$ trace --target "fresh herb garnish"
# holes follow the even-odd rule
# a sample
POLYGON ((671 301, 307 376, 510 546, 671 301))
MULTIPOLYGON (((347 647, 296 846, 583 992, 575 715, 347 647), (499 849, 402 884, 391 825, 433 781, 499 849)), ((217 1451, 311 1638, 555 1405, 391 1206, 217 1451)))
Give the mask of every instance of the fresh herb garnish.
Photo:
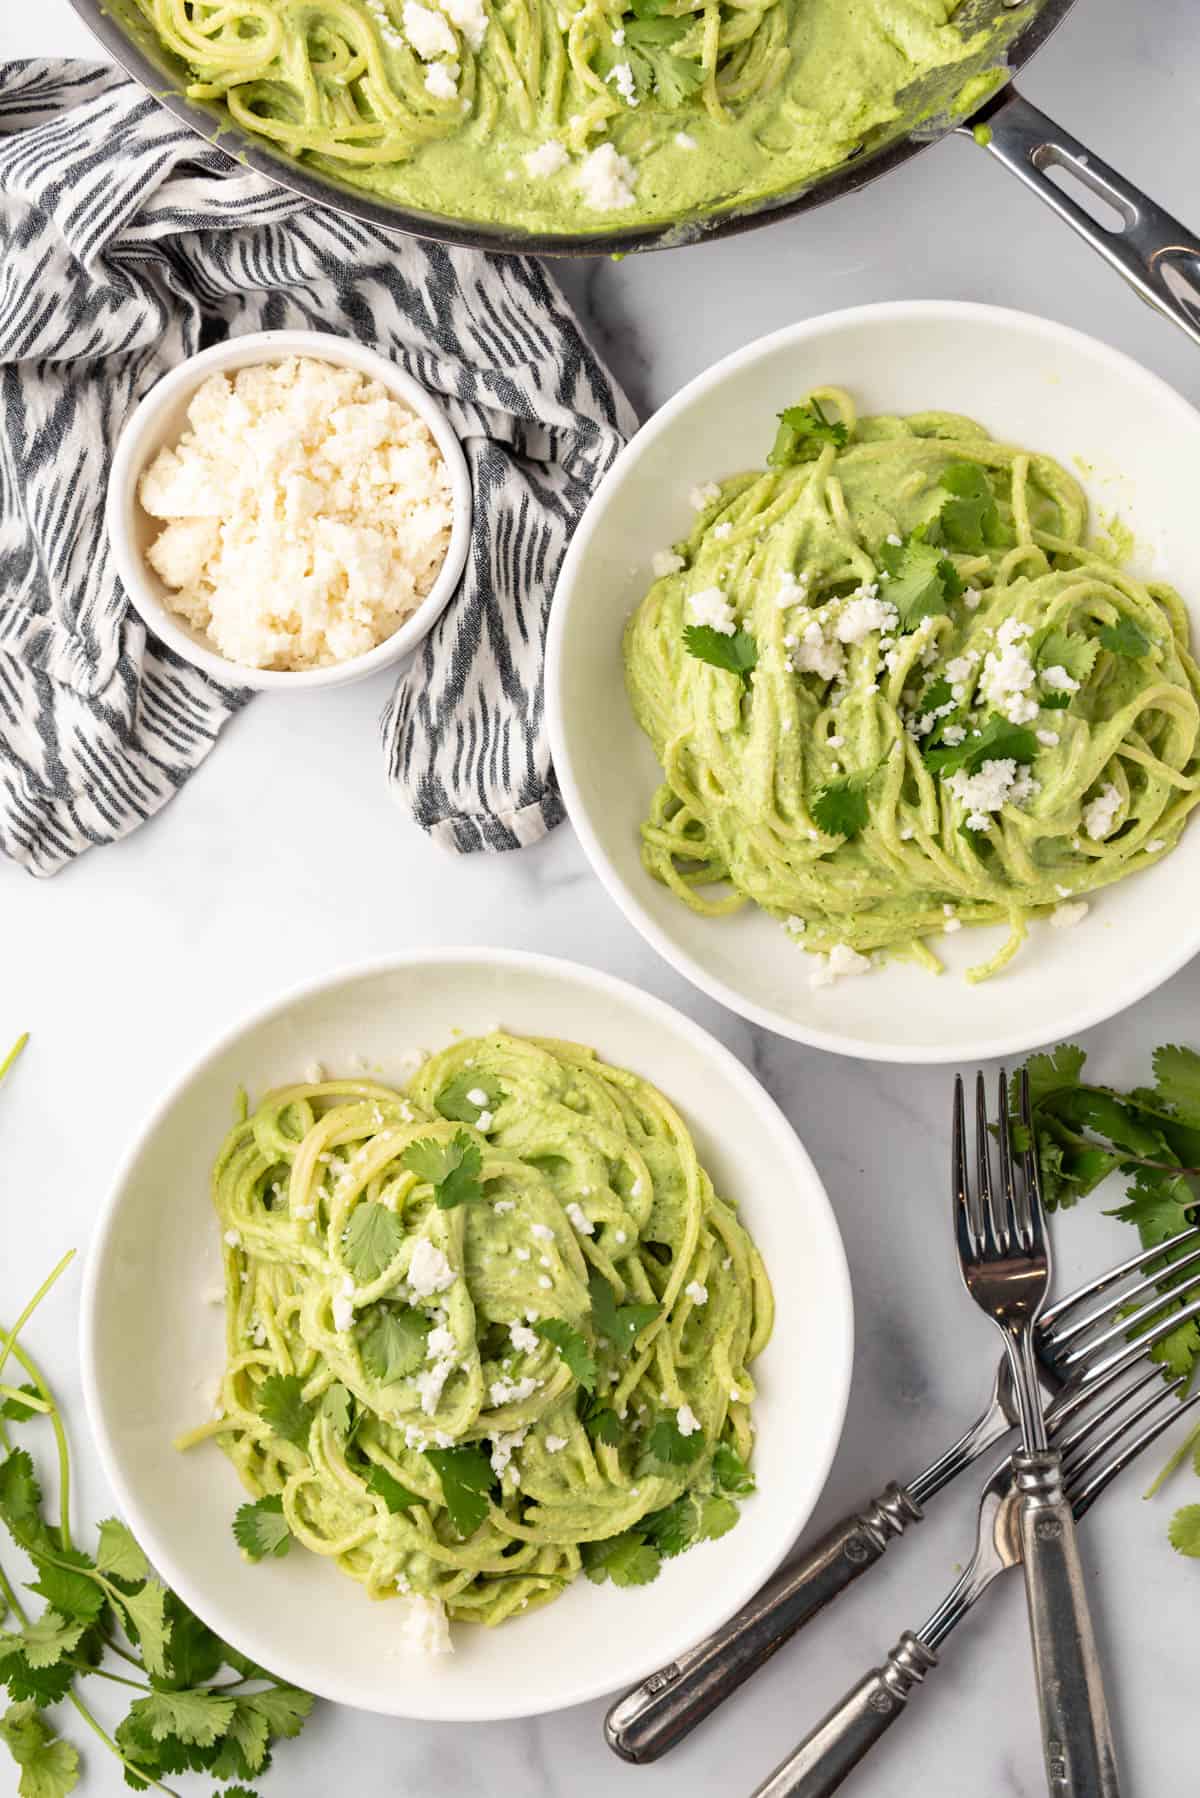
POLYGON ((767 457, 768 466, 786 468, 803 461, 816 459, 823 445, 829 443, 840 449, 849 441, 846 424, 828 419, 818 399, 814 398, 806 404, 788 408, 778 415, 779 423, 773 446, 767 457))
MULTIPOLYGON (((100 1523, 92 1555, 75 1546, 66 1501, 70 1472, 69 1446, 55 1397, 20 1343, 20 1330, 71 1259, 68 1254, 25 1309, 11 1333, 0 1328, 0 1375, 10 1354, 30 1376, 26 1416, 6 1415, 0 1438, 0 1522, 35 1566, 31 1589, 47 1602, 41 1615, 31 1620, 8 1576, 0 1569, 5 1627, 0 1627, 0 1685, 6 1685, 12 1701, 0 1721, 0 1741, 17 1764, 19 1798, 65 1798, 76 1789, 83 1769, 75 1746, 55 1735, 42 1710, 67 1698, 122 1765, 127 1786, 179 1796, 165 1781, 173 1773, 197 1769, 221 1781, 248 1780, 265 1771, 275 1742, 298 1733, 312 1705, 312 1697, 277 1680, 227 1646, 151 1573, 146 1557, 125 1524, 112 1517, 100 1523), (54 1428, 63 1477, 53 1521, 29 1450, 10 1445, 8 1426, 35 1426, 44 1415, 54 1428), (133 1700, 111 1736, 95 1717, 81 1689, 88 1679, 102 1680, 133 1700)), ((278 1521, 252 1525, 256 1540, 282 1523, 280 1499, 273 1499, 278 1521)), ((244 1784, 225 1788, 222 1798, 256 1798, 244 1784)))
POLYGON ((723 1442, 718 1445, 713 1458, 713 1472, 718 1487, 723 1492, 740 1495, 752 1493, 756 1488, 754 1479, 740 1454, 729 1444, 723 1442))
POLYGON ((1101 628, 1098 634, 1098 641, 1104 648, 1117 655, 1131 659, 1138 659, 1148 655, 1151 646, 1150 640, 1130 618, 1122 615, 1115 624, 1101 628))
POLYGON ((584 1572, 589 1581, 598 1585, 608 1579, 619 1588, 649 1584, 659 1575, 661 1560, 658 1550, 648 1543, 643 1530, 633 1529, 602 1541, 582 1543, 580 1552, 584 1572))
POLYGON ((303 1398, 303 1382, 298 1376, 273 1374, 263 1380, 256 1395, 256 1407, 260 1415, 276 1433, 300 1448, 306 1448, 316 1406, 303 1398))
POLYGON ((343 1254, 346 1265, 357 1282, 365 1285, 376 1281, 398 1254, 404 1242, 404 1229, 398 1216, 386 1206, 376 1201, 362 1201, 351 1212, 343 1237, 343 1254))
POLYGON ((681 1431, 675 1417, 663 1416, 657 1420, 648 1433, 646 1440, 647 1455, 654 1461, 669 1467, 685 1467, 698 1459, 704 1448, 704 1437, 698 1429, 686 1435, 681 1431))
POLYGON ((595 1327, 623 1354, 630 1350, 637 1335, 650 1323, 659 1317, 661 1308, 657 1304, 641 1303, 617 1304, 615 1292, 603 1276, 593 1269, 589 1275, 589 1290, 595 1327))
POLYGON ((292 1539, 290 1529, 283 1514, 282 1498, 279 1494, 267 1495, 252 1503, 246 1503, 239 1508, 234 1518, 233 1533, 239 1546, 250 1560, 256 1561, 269 1557, 281 1557, 289 1551, 292 1539))
POLYGON ((1024 726, 1015 725, 997 714, 990 714, 977 734, 969 733, 959 745, 940 744, 923 751, 923 760, 930 771, 945 774, 961 770, 969 775, 977 773, 986 761, 1010 759, 1023 764, 1033 762, 1039 749, 1035 732, 1024 726))
POLYGON ((615 1410, 601 1399, 580 1389, 577 1395, 576 1406, 577 1414, 590 1440, 613 1447, 620 1441, 622 1433, 621 1422, 615 1410))
MULTIPOLYGON (((1036 665, 1040 673, 1051 667, 1061 667, 1074 680, 1082 684, 1090 676, 1098 654, 1098 641, 1081 634, 1054 628, 1039 640, 1036 652, 1036 665)), ((1069 704, 1070 694, 1041 699, 1042 705, 1049 705, 1060 698, 1069 704)))
POLYGON ((990 482, 984 469, 975 463, 961 462, 948 465, 939 478, 939 485, 952 496, 943 502, 934 525, 938 538, 949 547, 967 553, 979 554, 1004 544, 1006 536, 990 482))
POLYGON ((465 1069, 449 1081, 440 1091, 435 1100, 435 1107, 441 1116, 449 1121, 464 1122, 475 1126, 483 1112, 495 1112, 504 1097, 502 1089, 494 1078, 475 1069, 465 1069), (469 1095, 478 1092, 485 1094, 486 1103, 481 1104, 469 1095))
POLYGON ((382 1497, 390 1514, 398 1514, 424 1502, 422 1498, 405 1487, 380 1465, 374 1464, 367 1479, 368 1490, 382 1497))
POLYGON ((482 1158, 479 1146, 459 1130, 447 1143, 425 1138, 411 1143, 401 1157, 403 1165, 434 1188, 435 1201, 439 1209, 452 1209, 464 1204, 477 1202, 484 1196, 481 1178, 482 1158))
POLYGON ((425 1450, 425 1456, 438 1474, 446 1507, 452 1525, 464 1539, 473 1534, 488 1516, 490 1495, 498 1482, 490 1461, 481 1449, 468 1444, 454 1448, 425 1450))
POLYGON ((430 1320, 421 1312, 410 1306, 380 1303, 362 1314, 356 1333, 363 1368, 373 1378, 386 1385, 414 1374, 426 1359, 430 1320))
POLYGON ((688 653, 697 659, 740 676, 748 685, 750 676, 757 664, 757 645, 753 636, 742 628, 730 633, 722 632, 709 625, 688 625, 684 631, 684 642, 688 653))
POLYGON ((735 1526, 739 1516, 738 1508, 732 1497, 689 1492, 684 1494, 670 1506, 646 1519, 647 1538, 663 1558, 673 1558, 700 1542, 717 1539, 735 1526))
POLYGON ((542 1319, 533 1325, 534 1333, 558 1349, 562 1359, 582 1389, 589 1393, 594 1392, 597 1372, 596 1364, 583 1335, 564 1319, 542 1319))
POLYGON ((865 785, 862 781, 848 777, 827 784, 818 791, 812 802, 811 811, 814 822, 821 831, 828 835, 839 835, 849 840, 857 836, 867 824, 869 809, 865 785))
POLYGON ((897 608, 902 631, 909 632, 924 618, 946 613, 950 603, 962 594, 963 585, 953 564, 938 547, 926 542, 917 531, 898 545, 885 542, 879 546, 878 557, 889 577, 881 590, 882 597, 897 608))

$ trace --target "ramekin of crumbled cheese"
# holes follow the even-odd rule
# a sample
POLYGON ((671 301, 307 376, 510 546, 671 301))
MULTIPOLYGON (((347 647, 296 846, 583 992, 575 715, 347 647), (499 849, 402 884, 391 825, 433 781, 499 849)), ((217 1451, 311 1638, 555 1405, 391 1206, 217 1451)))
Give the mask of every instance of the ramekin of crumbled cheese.
POLYGON ((235 338, 189 359, 160 380, 135 410, 118 442, 109 485, 106 521, 117 570, 131 601, 154 634, 209 672, 251 687, 295 690, 359 679, 408 654, 441 614, 461 575, 469 539, 472 488, 459 443, 439 405, 395 363, 356 342, 321 333, 280 331, 235 338))

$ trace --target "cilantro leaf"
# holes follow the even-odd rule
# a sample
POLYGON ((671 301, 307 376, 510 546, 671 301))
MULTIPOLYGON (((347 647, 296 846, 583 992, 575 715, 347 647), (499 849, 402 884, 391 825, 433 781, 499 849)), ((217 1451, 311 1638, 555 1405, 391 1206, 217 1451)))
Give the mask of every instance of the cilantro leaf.
POLYGON ((646 1439, 647 1454, 655 1461, 670 1467, 690 1466, 700 1455, 704 1447, 704 1438, 698 1429, 685 1437, 673 1416, 663 1416, 653 1425, 646 1439))
POLYGON ((1184 1122, 1200 1127, 1200 1056, 1193 1050, 1183 1047, 1166 1045, 1154 1051, 1153 1064, 1158 1096, 1173 1108, 1184 1122))
POLYGON ((53 1666, 76 1647, 86 1628, 85 1622, 78 1619, 66 1619, 49 1607, 40 1617, 26 1625, 21 1634, 22 1651, 30 1668, 37 1670, 53 1666))
POLYGON ((0 1736, 22 1773, 17 1788, 18 1798, 64 1798, 75 1789, 78 1781, 79 1758, 76 1750, 63 1740, 55 1737, 32 1703, 11 1705, 0 1720, 0 1736))
POLYGON ((584 1571, 588 1580, 597 1585, 610 1578, 614 1585, 621 1587, 639 1586, 650 1583, 659 1575, 661 1560, 658 1550, 647 1542, 641 1530, 630 1530, 603 1541, 582 1543, 580 1552, 584 1571))
POLYGON ((352 1211, 343 1238, 343 1253, 347 1267, 359 1284, 369 1284, 377 1279, 395 1258, 404 1240, 403 1227, 398 1217, 386 1206, 375 1201, 362 1201, 352 1211))
POLYGON ((218 1798, 258 1798, 258 1794, 242 1784, 224 1787, 218 1798))
POLYGON ((121 1579, 136 1581, 146 1579, 150 1570, 146 1557, 127 1526, 115 1517, 101 1522, 98 1532, 99 1540, 96 1558, 97 1569, 121 1579))
POLYGON ((923 761, 931 772, 946 774, 960 770, 970 775, 977 773, 986 761, 1010 759, 1026 765, 1034 760, 1039 749, 1035 733, 1027 727, 1013 724, 999 714, 991 713, 979 730, 979 735, 968 734, 957 746, 941 745, 923 751, 923 761))
POLYGON ((702 64, 692 58, 668 51, 646 54, 653 71, 653 84, 665 107, 672 110, 680 108, 703 84, 705 73, 702 64))
POLYGON ((1178 1509, 1171 1519, 1168 1529, 1168 1536, 1172 1546, 1180 1553, 1192 1557, 1200 1557, 1200 1504, 1191 1504, 1178 1509))
POLYGON ((269 1689, 248 1695, 239 1700, 265 1719, 271 1738, 291 1739, 299 1734, 312 1708, 314 1700, 311 1694, 291 1685, 276 1685, 269 1689))
POLYGON ((435 1108, 444 1119, 475 1125, 483 1112, 496 1110, 504 1098, 503 1090, 494 1078, 475 1069, 464 1069, 444 1086, 435 1099, 435 1108), (486 1103, 482 1104, 468 1096, 478 1091, 485 1095, 486 1103))
POLYGON ((718 1486, 722 1492, 744 1495, 754 1492, 756 1488, 754 1479, 742 1457, 730 1444, 723 1442, 718 1445, 713 1458, 713 1474, 718 1486))
POLYGON ((49 1605, 66 1617, 92 1622, 102 1613, 108 1601, 103 1587, 92 1575, 92 1563, 89 1557, 76 1549, 59 1551, 54 1562, 43 1560, 38 1563, 38 1579, 30 1584, 29 1589, 44 1597, 49 1605))
POLYGON ((1036 1109, 1047 1095, 1060 1088, 1078 1086, 1086 1061, 1086 1053, 1075 1045, 1064 1043, 1057 1046, 1053 1051, 1034 1054, 1023 1065, 1029 1081, 1031 1105, 1036 1109))
POLYGON ((339 1381, 335 1381, 325 1391, 318 1402, 317 1411, 318 1417, 326 1420, 334 1433, 348 1441, 355 1435, 358 1425, 353 1397, 347 1387, 339 1381))
POLYGON ((31 1667, 24 1654, 8 1655, 0 1666, 0 1679, 7 1685, 11 1698, 21 1702, 31 1702, 39 1709, 62 1701, 72 1686, 76 1677, 76 1669, 68 1663, 61 1661, 50 1667, 37 1669, 31 1667))
POLYGON ((684 631, 685 648, 690 655, 710 665, 738 675, 748 684, 750 675, 757 664, 757 643, 750 633, 740 628, 732 633, 721 632, 708 625, 687 625, 684 631))
POLYGON ((865 785, 862 781, 848 777, 826 784, 816 793, 810 809, 813 819, 820 830, 829 835, 839 835, 850 841, 860 833, 868 821, 869 809, 865 785))
POLYGON ((557 1348, 563 1360, 581 1388, 590 1393, 595 1391, 597 1368, 585 1338, 564 1319, 543 1319, 533 1325, 534 1333, 557 1348))
POLYGON ((481 1150, 462 1132, 456 1132, 455 1136, 445 1143, 428 1138, 418 1140, 409 1145, 401 1159, 404 1166, 434 1188, 435 1202, 440 1209, 451 1209, 465 1203, 477 1202, 484 1193, 479 1177, 482 1167, 481 1150))
POLYGON ((400 1483, 382 1466, 373 1464, 366 1483, 369 1491, 383 1498, 389 1514, 397 1514, 425 1501, 400 1483))
POLYGON ((951 497, 943 502, 936 521, 936 528, 942 542, 959 551, 976 554, 1004 543, 1005 534, 993 490, 985 470, 976 463, 960 462, 948 465, 939 478, 939 484, 951 497))
POLYGON ((169 1659, 173 1686, 178 1689, 205 1685, 215 1677, 225 1659, 225 1648, 219 1637, 196 1617, 176 1595, 171 1592, 167 1602, 167 1614, 170 1627, 169 1659))
POLYGON ((298 1375, 269 1375, 259 1386, 256 1397, 256 1407, 260 1416, 279 1435, 299 1448, 306 1449, 316 1406, 303 1398, 303 1382, 298 1375))
POLYGON ((657 1305, 642 1303, 629 1303, 618 1307, 613 1289, 594 1268, 589 1275, 589 1290, 595 1327, 604 1336, 622 1353, 628 1353, 642 1329, 659 1317, 661 1308, 657 1305))
MULTIPOLYGON (((1062 667, 1073 680, 1084 683, 1090 675, 1098 655, 1098 644, 1096 640, 1081 634, 1054 628, 1039 640, 1036 655, 1036 666, 1040 672, 1052 667, 1062 667)), ((1069 704, 1070 695, 1054 695, 1053 699, 1066 698, 1069 704)))
POLYGON ((127 1631, 140 1647, 146 1669, 153 1677, 167 1677, 167 1652, 169 1633, 166 1612, 167 1590, 159 1581, 150 1579, 132 1593, 120 1595, 120 1605, 125 1615, 127 1631))
POLYGON ((1098 633, 1098 641, 1104 648, 1117 655, 1131 659, 1139 659, 1148 654, 1151 646, 1150 641, 1134 621, 1126 616, 1121 616, 1116 624, 1103 627, 1098 633))
POLYGON ((415 1373, 426 1359, 430 1320, 413 1307, 382 1303, 371 1307, 363 1316, 356 1333, 363 1368, 373 1378, 386 1385, 415 1373))
POLYGON ((579 1418, 590 1440, 613 1447, 621 1438, 622 1426, 615 1410, 598 1398, 581 1390, 577 1394, 576 1408, 579 1418))
POLYGON ((773 446, 767 457, 768 466, 784 469, 804 461, 816 459, 824 443, 831 443, 840 450, 848 442, 848 431, 845 423, 829 420, 818 400, 814 398, 808 403, 788 408, 778 415, 779 423, 773 446))
POLYGON ((130 1708, 129 1719, 135 1729, 157 1743, 173 1736, 183 1743, 205 1747, 212 1746, 227 1732, 234 1716, 235 1701, 203 1692, 155 1692, 134 1702, 130 1708))
POLYGON ((57 1548, 56 1538, 45 1523, 41 1514, 42 1494, 29 1453, 22 1449, 12 1451, 0 1465, 0 1517, 19 1546, 32 1553, 57 1548))
MULTIPOLYGON (((34 1407, 23 1404, 17 1397, 9 1397, 0 1406, 0 1420, 18 1423, 27 1422, 37 1414, 34 1407)), ((40 1397, 37 1386, 30 1382, 26 1382, 17 1390, 36 1398, 40 1397)))
POLYGON ((243 1504, 237 1511, 233 1526, 235 1538, 249 1560, 257 1561, 269 1556, 281 1557, 287 1553, 291 1544, 291 1532, 283 1513, 282 1497, 278 1494, 264 1496, 255 1502, 243 1504))
POLYGON ((490 1506, 490 1494, 496 1485, 496 1476, 489 1459, 480 1448, 471 1444, 447 1449, 427 1449, 424 1454, 439 1476, 445 1504, 453 1526, 464 1539, 473 1534, 487 1517, 490 1506))
POLYGON ((877 554, 890 578, 882 595, 899 612, 902 631, 911 631, 923 618, 946 613, 951 601, 959 597, 963 590, 962 583, 953 565, 937 547, 926 542, 916 532, 899 545, 882 543, 877 554))
POLYGON ((738 1506, 730 1497, 688 1492, 662 1511, 653 1514, 644 1521, 647 1538, 664 1558, 672 1558, 703 1541, 717 1539, 735 1526, 739 1516, 738 1506))

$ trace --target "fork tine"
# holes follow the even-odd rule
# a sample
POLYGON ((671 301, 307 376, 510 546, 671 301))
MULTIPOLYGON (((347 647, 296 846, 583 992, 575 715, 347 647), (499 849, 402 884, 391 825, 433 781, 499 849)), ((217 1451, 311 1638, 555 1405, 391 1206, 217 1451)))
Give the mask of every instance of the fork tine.
POLYGON ((976 1078, 976 1160, 978 1187, 979 1227, 983 1254, 992 1257, 996 1254, 999 1239, 997 1234, 990 1161, 989 1140, 984 1077, 981 1071, 976 1078))
POLYGON ((1069 1492, 1076 1519, 1081 1518, 1112 1481, 1135 1459, 1179 1419, 1194 1409, 1200 1402, 1200 1392, 1183 1401, 1149 1425, 1142 1433, 1131 1441, 1108 1463, 1096 1471, 1078 1487, 1069 1492))
MULTIPOLYGON (((1182 1233, 1159 1248, 1145 1253, 1124 1266, 1128 1272, 1136 1271, 1161 1256, 1162 1249, 1191 1242, 1195 1245, 1191 1252, 1121 1291, 1101 1306, 1072 1323, 1059 1327, 1053 1323, 1041 1340, 1040 1347, 1058 1361, 1065 1349, 1100 1326, 1117 1318, 1125 1309, 1148 1294, 1158 1294, 1162 1303, 1181 1295, 1181 1289, 1200 1283, 1200 1229, 1182 1233)), ((1140 1309, 1148 1316, 1158 1307, 1152 1303, 1148 1307, 1139 1306, 1127 1314, 1132 1320, 1140 1309)))
MULTIPOLYGON (((1085 1416, 1070 1428, 1052 1428, 1054 1444, 1066 1459, 1087 1437, 1094 1428, 1116 1412, 1126 1403, 1150 1385, 1162 1390, 1162 1370, 1159 1364, 1151 1363, 1142 1376, 1113 1396, 1104 1409, 1091 1416, 1085 1416)), ((1099 1395, 1099 1390, 1092 1393, 1093 1402, 1099 1395)))
POLYGON ((1001 1196, 998 1215, 1002 1220, 1001 1246, 1006 1253, 1014 1251, 1018 1246, 1025 1247, 1024 1234, 1017 1204, 1012 1157, 1010 1126, 1008 1114, 1008 1089, 1006 1072, 1002 1067, 998 1077, 998 1107, 997 1134, 999 1157, 999 1180, 1001 1196))
POLYGON ((1034 1123, 1028 1070, 1023 1068, 1021 1072, 1019 1094, 1020 1119, 1026 1134, 1027 1145, 1021 1155, 1032 1246, 1035 1252, 1040 1252, 1045 1242, 1045 1212, 1034 1123))
POLYGON ((1080 1368, 1053 1402, 1047 1415, 1054 1425, 1060 1424, 1088 1403, 1160 1341, 1189 1320, 1200 1315, 1200 1298, 1197 1298, 1094 1366, 1080 1368))
MULTIPOLYGON (((1064 1469, 1064 1476, 1068 1483, 1081 1480, 1103 1457, 1109 1449, 1146 1417, 1156 1411, 1187 1384, 1183 1375, 1164 1385, 1159 1379, 1156 1390, 1152 1392, 1104 1433, 1093 1438, 1094 1426, 1123 1409, 1134 1395, 1145 1390, 1148 1383, 1145 1377, 1115 1397, 1112 1403, 1075 1444, 1069 1467, 1064 1469)), ((1175 1414, 1179 1406, 1171 1405, 1171 1415, 1175 1414)))
MULTIPOLYGON (((1113 1344, 1139 1337, 1142 1326, 1152 1325, 1152 1321, 1177 1302, 1184 1294, 1178 1289, 1169 1289, 1128 1313, 1117 1312, 1118 1320, 1087 1342, 1083 1342, 1056 1356, 1056 1365, 1067 1378, 1078 1368, 1100 1357, 1113 1344)), ((1191 1287, 1192 1281, 1183 1282, 1184 1291, 1191 1287)))
POLYGON ((952 1127, 952 1188, 955 1217, 955 1232, 960 1261, 964 1262, 976 1252, 970 1213, 969 1187, 967 1172, 965 1109, 963 1081, 960 1075, 955 1078, 952 1127))
MULTIPOLYGON (((1192 1226, 1153 1248, 1143 1250, 1047 1307, 1041 1317, 1041 1328, 1048 1335, 1058 1337, 1060 1321, 1082 1304, 1115 1286, 1136 1272, 1143 1272, 1181 1245, 1190 1242, 1200 1245, 1200 1224, 1192 1226)), ((1125 1301, 1119 1296, 1106 1309, 1110 1309, 1125 1301)), ((1096 1319, 1102 1315, 1102 1311, 1095 1314, 1096 1319)))

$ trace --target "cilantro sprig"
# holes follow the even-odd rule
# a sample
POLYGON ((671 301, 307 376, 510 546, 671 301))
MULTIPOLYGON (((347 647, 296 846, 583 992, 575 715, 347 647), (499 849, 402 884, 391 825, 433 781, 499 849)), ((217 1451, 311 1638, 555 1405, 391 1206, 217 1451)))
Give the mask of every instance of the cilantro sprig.
POLYGON ((720 631, 710 625, 687 625, 684 630, 684 645, 691 656, 708 664, 735 674, 748 684, 758 659, 757 643, 752 634, 741 628, 731 633, 720 631))
POLYGON ((489 1459, 480 1448, 472 1444, 443 1449, 426 1449, 425 1457, 439 1476, 444 1502, 452 1525, 463 1538, 471 1536, 486 1519, 490 1506, 490 1498, 497 1485, 497 1478, 489 1459))
POLYGON ((979 735, 970 733, 957 745, 936 743, 923 752, 923 761, 932 772, 946 774, 962 771, 970 775, 978 772, 986 761, 1010 759, 1023 764, 1030 764, 1038 753, 1038 743, 1035 733, 1027 727, 1013 724, 1002 716, 992 713, 978 729, 979 735))
POLYGON ((1112 625, 1103 627, 1098 633, 1098 641, 1102 647, 1119 656, 1130 659, 1140 659, 1148 654, 1151 646, 1149 639, 1132 619, 1123 615, 1112 625))
POLYGON ((948 465, 939 477, 939 485, 949 496, 942 504, 929 534, 949 547, 965 553, 980 554, 988 549, 1002 546, 1011 539, 1002 522, 993 489, 984 468, 975 463, 959 462, 948 465))
POLYGON ((475 1069, 465 1069, 450 1080, 439 1092, 434 1102, 437 1112, 446 1120, 476 1125, 483 1112, 494 1112, 503 1100, 503 1090, 494 1078, 475 1069), (471 1096, 476 1093, 484 1094, 484 1104, 471 1096))
POLYGON ((814 822, 821 831, 828 835, 839 835, 849 840, 859 835, 868 821, 869 807, 865 783, 851 776, 824 785, 816 794, 811 805, 811 811, 814 822))
POLYGON ((918 529, 898 545, 886 542, 879 546, 878 559, 889 577, 882 590, 883 597, 898 610, 901 631, 910 632, 925 618, 945 614, 951 602, 963 593, 963 584, 953 564, 937 545, 927 542, 918 529))
POLYGON ((775 439, 767 458, 768 466, 785 469, 803 461, 816 459, 825 443, 840 449, 848 442, 848 430, 843 422, 829 419, 816 397, 805 404, 787 408, 778 415, 779 422, 775 439))
MULTIPOLYGON (((278 1680, 224 1644, 177 1596, 153 1576, 145 1555, 127 1527, 115 1517, 100 1522, 92 1552, 76 1546, 66 1502, 70 1481, 70 1447, 56 1398, 21 1343, 21 1330, 72 1259, 68 1254, 40 1288, 9 1334, 0 1328, 0 1376, 10 1354, 31 1378, 22 1390, 31 1404, 7 1407, 0 1428, 0 1523, 34 1567, 30 1589, 45 1603, 40 1615, 31 1616, 8 1575, 0 1566, 0 1680, 12 1701, 0 1720, 0 1742, 17 1765, 19 1798, 65 1798, 77 1788, 84 1769, 78 1749, 57 1734, 43 1712, 67 1699, 121 1764, 127 1786, 179 1796, 165 1780, 189 1769, 222 1781, 252 1780, 265 1771, 275 1743, 298 1734, 313 1704, 311 1696, 278 1680), (43 1417, 54 1426, 61 1475, 58 1504, 51 1510, 29 1447, 11 1443, 10 1428, 35 1430, 43 1417), (111 1735, 99 1724, 82 1689, 91 1680, 104 1681, 132 1701, 111 1735)), ((226 1789, 226 1798, 256 1798, 245 1783, 226 1789)))
MULTIPOLYGON (((1124 1091, 1084 1081, 1086 1053, 1073 1044, 1062 1044, 1051 1052, 1034 1055, 1027 1062, 1040 1173, 1048 1207, 1069 1209, 1115 1172, 1126 1180, 1125 1201, 1111 1213, 1135 1227, 1144 1248, 1155 1248, 1197 1222, 1197 1183, 1200 1179, 1200 1054, 1188 1047, 1165 1045, 1153 1052, 1153 1084, 1124 1091)), ((1195 1319, 1186 1319, 1149 1352, 1169 1376, 1193 1382, 1200 1366, 1200 1330, 1195 1319)), ((1167 1530, 1173 1546, 1184 1555, 1200 1556, 1200 1506, 1191 1503, 1175 1513, 1167 1530)), ((1200 1428, 1187 1437, 1152 1486, 1152 1493, 1189 1458, 1200 1474, 1200 1428)), ((1185 1299, 1172 1295, 1149 1321, 1155 1325, 1183 1306, 1185 1299)), ((1186 1246, 1164 1254, 1163 1271, 1187 1252, 1186 1246)), ((1013 1119, 1018 1147, 1028 1141, 1018 1117, 1013 1119)), ((1182 1285, 1186 1298, 1196 1297, 1196 1287, 1182 1285)))
POLYGON ((589 1394, 595 1391, 597 1372, 596 1364, 584 1336, 564 1319, 541 1319, 533 1325, 535 1334, 555 1347, 580 1388, 589 1394))
POLYGON ((644 1328, 660 1316, 661 1308, 658 1304, 630 1302, 619 1306, 613 1289, 600 1273, 593 1269, 589 1276, 589 1292, 591 1300, 593 1321, 597 1330, 623 1355, 630 1351, 636 1338, 644 1328))
POLYGON ((464 1132, 458 1131, 447 1143, 424 1137, 410 1144, 401 1157, 404 1166, 433 1187, 436 1205, 441 1209, 453 1209, 465 1204, 478 1202, 483 1197, 481 1150, 464 1132))

